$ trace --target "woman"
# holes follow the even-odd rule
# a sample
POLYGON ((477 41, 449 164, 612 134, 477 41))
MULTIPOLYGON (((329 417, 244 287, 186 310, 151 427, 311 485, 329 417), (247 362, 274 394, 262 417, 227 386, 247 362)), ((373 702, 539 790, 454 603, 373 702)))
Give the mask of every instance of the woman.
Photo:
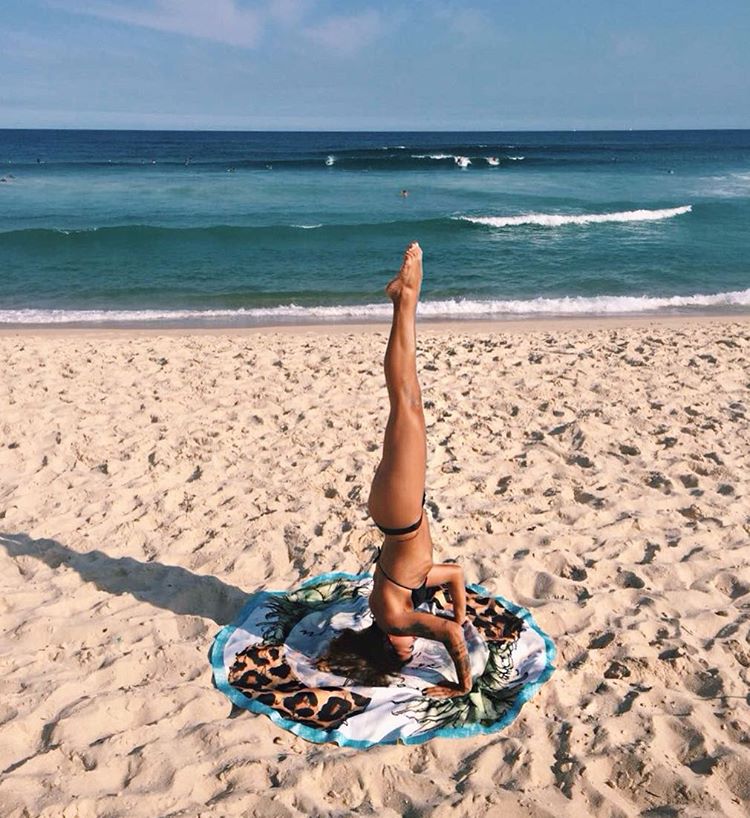
POLYGON ((426 689, 424 694, 436 697, 448 697, 466 694, 472 686, 469 658, 463 631, 466 614, 466 596, 462 569, 456 564, 432 564, 432 545, 427 518, 423 509, 425 497, 426 439, 421 393, 416 370, 416 313, 422 278, 422 249, 414 242, 407 248, 400 272, 385 288, 393 303, 393 318, 384 364, 390 407, 381 461, 375 473, 368 502, 369 512, 385 537, 377 558, 370 604, 375 624, 363 632, 346 631, 334 640, 319 666, 334 671, 338 669, 370 682, 385 678, 410 660, 416 636, 440 641, 447 649, 455 665, 458 683, 446 682, 426 689), (429 590, 442 585, 448 586, 453 604, 453 619, 416 610, 430 595, 429 590), (357 658, 369 661, 375 669, 369 674, 357 658))

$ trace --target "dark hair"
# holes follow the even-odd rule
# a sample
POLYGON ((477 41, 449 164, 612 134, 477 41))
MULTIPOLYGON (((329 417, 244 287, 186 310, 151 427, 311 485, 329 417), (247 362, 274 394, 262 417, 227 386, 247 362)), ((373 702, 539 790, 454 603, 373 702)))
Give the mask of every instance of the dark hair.
POLYGON ((361 630, 344 629, 330 642, 326 651, 318 657, 315 663, 319 670, 335 673, 367 686, 389 686, 392 674, 397 674, 406 662, 399 659, 385 634, 374 621, 369 627, 361 630))

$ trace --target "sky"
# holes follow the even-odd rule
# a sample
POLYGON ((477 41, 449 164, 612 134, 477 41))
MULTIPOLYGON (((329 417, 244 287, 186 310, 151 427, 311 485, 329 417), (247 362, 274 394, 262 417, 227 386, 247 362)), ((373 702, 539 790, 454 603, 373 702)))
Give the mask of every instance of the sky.
POLYGON ((665 128, 750 128, 750 0, 475 0, 348 1, 312 0, 3 0, 0 34, 0 127, 30 127, 246 130, 519 130, 665 128))

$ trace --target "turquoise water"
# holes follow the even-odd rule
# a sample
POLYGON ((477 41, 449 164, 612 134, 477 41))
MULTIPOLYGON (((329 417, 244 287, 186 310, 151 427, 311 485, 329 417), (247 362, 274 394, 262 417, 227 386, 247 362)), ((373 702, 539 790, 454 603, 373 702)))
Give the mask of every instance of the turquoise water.
POLYGON ((4 130, 0 140, 0 323, 176 321, 234 323, 381 318, 389 313, 381 289, 397 267, 404 244, 417 238, 425 251, 426 274, 421 311, 424 316, 457 317, 750 310, 750 131, 551 133, 243 133, 4 130))

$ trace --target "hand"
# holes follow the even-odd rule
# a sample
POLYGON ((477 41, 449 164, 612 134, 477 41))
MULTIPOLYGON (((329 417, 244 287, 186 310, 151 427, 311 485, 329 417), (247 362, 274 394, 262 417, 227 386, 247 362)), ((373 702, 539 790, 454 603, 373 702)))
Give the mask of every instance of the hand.
POLYGON ((470 689, 466 689, 458 684, 450 682, 445 683, 427 688, 423 690, 423 694, 430 697, 439 698, 447 698, 465 695, 470 692, 470 689))

